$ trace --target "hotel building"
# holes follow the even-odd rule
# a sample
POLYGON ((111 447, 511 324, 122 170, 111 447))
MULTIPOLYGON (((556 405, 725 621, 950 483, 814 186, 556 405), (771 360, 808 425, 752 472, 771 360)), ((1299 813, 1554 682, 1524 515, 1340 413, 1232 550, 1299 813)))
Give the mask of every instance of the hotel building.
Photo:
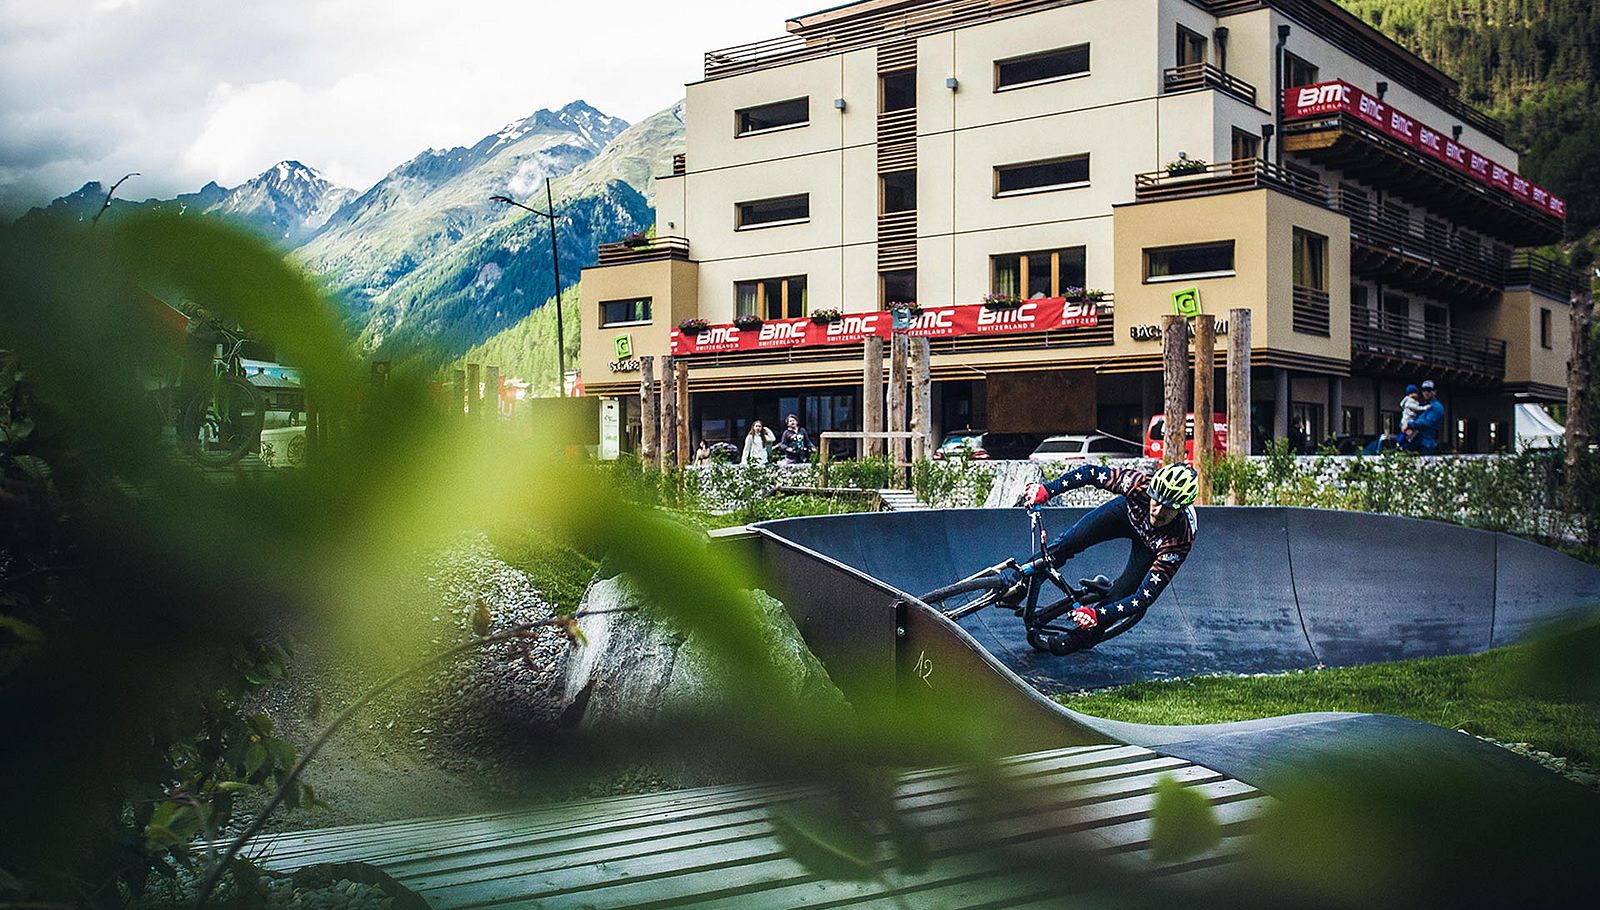
POLYGON ((586 393, 623 400, 624 449, 638 436, 639 355, 672 356, 688 366, 691 440, 737 439, 753 417, 773 424, 792 411, 814 432, 861 428, 862 335, 890 333, 890 302, 917 301, 911 332, 930 335, 934 431, 1109 432, 1135 437, 1161 404, 1159 321, 1193 290, 1204 313, 1252 310, 1252 420, 1260 443, 1301 420, 1313 438, 1392 430, 1405 384, 1434 378, 1449 413, 1445 445, 1473 453, 1509 444, 1514 401, 1564 401, 1568 306, 1578 276, 1526 249, 1562 239, 1565 203, 1522 177, 1500 124, 1459 100, 1455 82, 1328 0, 863 0, 789 20, 785 37, 705 53, 704 79, 686 87, 686 151, 657 183, 655 238, 605 247, 582 277, 582 377, 586 393), (1002 312, 980 306, 987 294, 1024 303, 1002 312), (836 308, 846 317, 823 327, 805 317, 836 308), (677 329, 685 319, 702 319, 711 330, 689 335, 677 329))

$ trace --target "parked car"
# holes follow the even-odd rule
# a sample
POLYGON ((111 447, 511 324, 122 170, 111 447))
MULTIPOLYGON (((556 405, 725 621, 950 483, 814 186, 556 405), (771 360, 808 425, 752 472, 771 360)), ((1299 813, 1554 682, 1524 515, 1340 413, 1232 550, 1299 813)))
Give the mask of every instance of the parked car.
POLYGON ((979 460, 1025 460, 1044 438, 1042 434, 1020 433, 1003 433, 969 430, 947 433, 944 439, 932 455, 933 459, 968 458, 979 460))
MULTIPOLYGON (((1162 413, 1150 416, 1145 440, 1144 455, 1151 458, 1161 458, 1164 450, 1165 440, 1165 418, 1162 413)), ((1225 414, 1213 412, 1213 450, 1219 457, 1225 454, 1227 442, 1227 427, 1225 414)), ((1185 425, 1185 457, 1189 462, 1194 460, 1194 413, 1187 414, 1185 425)))
POLYGON ((1141 447, 1136 444, 1100 434, 1068 434, 1048 437, 1029 455, 1029 460, 1040 463, 1053 462, 1083 462, 1090 459, 1109 458, 1135 458, 1141 456, 1141 447))

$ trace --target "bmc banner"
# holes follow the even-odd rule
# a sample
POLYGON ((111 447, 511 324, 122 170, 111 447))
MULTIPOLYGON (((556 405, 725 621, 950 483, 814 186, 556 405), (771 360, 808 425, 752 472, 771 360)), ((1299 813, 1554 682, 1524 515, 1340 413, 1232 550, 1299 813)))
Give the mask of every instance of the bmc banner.
POLYGON ((1527 180, 1371 95, 1343 81, 1336 80, 1284 90, 1284 120, 1289 121, 1346 113, 1398 142, 1487 187, 1493 188, 1554 217, 1566 220, 1566 205, 1564 200, 1532 184, 1527 180))
MULTIPOLYGON (((858 343, 869 336, 890 337, 893 315, 887 311, 842 314, 838 320, 818 325, 808 317, 765 321, 758 327, 743 330, 733 325, 714 325, 692 335, 675 328, 670 333, 671 356, 738 351, 752 351, 810 345, 858 343)), ((927 308, 905 322, 903 331, 912 337, 948 338, 971 335, 1003 334, 1097 327, 1100 304, 1059 298, 1028 299, 1015 308, 991 310, 982 305, 927 308)))

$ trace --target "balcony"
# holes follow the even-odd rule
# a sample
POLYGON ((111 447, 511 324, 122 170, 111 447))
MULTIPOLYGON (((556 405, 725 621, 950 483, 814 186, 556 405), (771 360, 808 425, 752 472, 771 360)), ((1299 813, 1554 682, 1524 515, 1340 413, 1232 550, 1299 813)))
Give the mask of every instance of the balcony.
POLYGON ((1163 93, 1168 94, 1208 88, 1214 88, 1228 93, 1251 105, 1255 104, 1256 90, 1253 85, 1208 63, 1196 63, 1165 69, 1163 76, 1163 93))
POLYGON ((1330 190, 1317 180, 1290 171, 1262 159, 1252 157, 1208 165, 1176 175, 1164 170, 1135 174, 1135 199, 1141 203, 1229 193, 1260 188, 1271 188, 1318 205, 1329 206, 1330 190))
POLYGON ((1513 254, 1509 247, 1452 229, 1448 224, 1434 217, 1413 217, 1406 208, 1376 206, 1365 191, 1343 185, 1334 192, 1335 208, 1350 219, 1352 246, 1352 271, 1416 290, 1448 296, 1487 299, 1496 294, 1503 285, 1513 254))
POLYGON ((634 242, 626 241, 602 244, 598 248, 598 267, 668 259, 689 260, 689 244, 685 238, 666 236, 646 239, 634 242))
POLYGON ((672 175, 679 176, 686 174, 687 170, 687 158, 686 153, 675 153, 672 157, 672 175))
POLYGON ((1564 265, 1549 257, 1531 250, 1520 250, 1512 255, 1504 273, 1502 283, 1505 288, 1528 287, 1566 301, 1583 288, 1585 277, 1581 270, 1577 270, 1564 265))
POLYGON ((1294 286, 1292 298, 1292 327, 1294 332, 1330 338, 1331 322, 1330 294, 1326 291, 1306 287, 1294 286))
POLYGON ((1465 385, 1492 385, 1502 380, 1505 372, 1507 343, 1503 340, 1355 307, 1352 311, 1352 366, 1376 372, 1414 377, 1423 374, 1465 385))

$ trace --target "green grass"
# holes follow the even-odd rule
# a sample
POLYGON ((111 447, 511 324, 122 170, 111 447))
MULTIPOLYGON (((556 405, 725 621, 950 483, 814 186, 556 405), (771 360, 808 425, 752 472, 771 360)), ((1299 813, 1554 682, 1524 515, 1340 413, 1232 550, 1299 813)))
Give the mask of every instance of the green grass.
POLYGON ((1285 675, 1262 677, 1207 676, 1171 681, 1139 683, 1080 696, 1062 696, 1060 700, 1074 709, 1103 718, 1151 724, 1204 724, 1316 711, 1346 711, 1393 714, 1493 738, 1502 742, 1526 742, 1538 748, 1592 765, 1600 765, 1600 704, 1535 695, 1523 681, 1530 649, 1512 646, 1475 655, 1419 659, 1355 667, 1293 672, 1285 675))
POLYGON ((559 615, 576 611, 598 565, 595 559, 551 538, 547 532, 531 529, 491 534, 491 544, 497 557, 512 566, 528 573, 535 587, 559 615))

